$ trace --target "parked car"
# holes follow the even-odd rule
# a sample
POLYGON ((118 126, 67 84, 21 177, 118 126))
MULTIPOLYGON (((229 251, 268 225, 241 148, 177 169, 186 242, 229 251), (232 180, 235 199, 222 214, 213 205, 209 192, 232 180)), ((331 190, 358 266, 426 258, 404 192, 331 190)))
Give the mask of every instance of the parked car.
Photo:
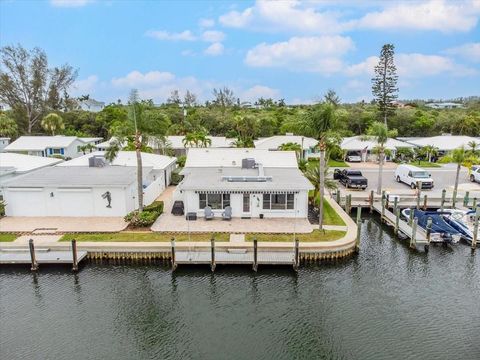
POLYGON ((362 161, 361 154, 357 152, 348 152, 346 157, 346 161, 349 162, 360 162, 362 161))
POLYGON ((470 180, 471 182, 475 182, 480 183, 480 166, 472 166, 472 171, 470 176, 470 180))
POLYGON ((427 171, 421 168, 412 165, 402 164, 397 167, 395 174, 395 178, 398 183, 402 182, 408 185, 413 189, 417 189, 417 184, 419 184, 421 189, 431 189, 435 186, 432 178, 431 180, 431 174, 427 171))
POLYGON ((359 188, 363 190, 367 188, 368 184, 368 179, 362 175, 361 171, 357 170, 343 169, 344 170, 336 169, 335 168, 333 176, 335 180, 337 180, 347 188, 359 188))

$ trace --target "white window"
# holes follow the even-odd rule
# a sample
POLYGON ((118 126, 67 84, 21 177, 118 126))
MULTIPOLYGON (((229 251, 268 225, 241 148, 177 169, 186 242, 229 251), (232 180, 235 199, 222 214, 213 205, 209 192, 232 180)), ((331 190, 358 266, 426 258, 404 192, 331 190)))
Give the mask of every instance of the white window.
POLYGON ((263 209, 269 210, 269 209, 273 210, 277 210, 294 209, 294 193, 280 194, 270 194, 266 193, 268 194, 263 194, 263 209))
POLYGON ((203 209, 207 206, 211 207, 213 209, 223 209, 228 206, 230 206, 230 194, 226 194, 209 193, 205 194, 199 194, 199 209, 203 209))

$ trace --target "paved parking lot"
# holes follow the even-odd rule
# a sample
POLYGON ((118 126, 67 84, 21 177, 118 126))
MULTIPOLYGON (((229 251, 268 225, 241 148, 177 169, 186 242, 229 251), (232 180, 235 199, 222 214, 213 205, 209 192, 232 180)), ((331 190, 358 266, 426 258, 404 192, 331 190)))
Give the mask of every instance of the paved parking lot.
MULTIPOLYGON (((456 170, 456 166, 453 164, 449 164, 439 168, 424 169, 429 172, 430 172, 434 181, 434 187, 433 191, 440 191, 444 189, 448 190, 452 190, 455 182, 456 170)), ((407 192, 412 191, 408 185, 403 183, 397 183, 394 176, 395 170, 391 165, 387 168, 384 167, 382 185, 385 190, 394 192, 396 191, 407 192)), ((371 166, 366 167, 361 164, 355 164, 351 163, 349 168, 362 171, 362 173, 368 180, 368 189, 364 191, 376 190, 378 182, 378 165, 376 168, 371 166)), ((480 193, 480 184, 470 182, 468 178, 468 170, 464 168, 461 169, 459 181, 459 191, 468 191, 477 193, 480 193)), ((339 184, 339 189, 345 190, 344 186, 339 184)))

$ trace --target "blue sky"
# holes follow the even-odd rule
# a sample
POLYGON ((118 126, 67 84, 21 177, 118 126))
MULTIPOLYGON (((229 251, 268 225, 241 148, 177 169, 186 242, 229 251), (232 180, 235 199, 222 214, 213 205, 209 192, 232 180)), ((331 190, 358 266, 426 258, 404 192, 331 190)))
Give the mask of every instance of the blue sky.
POLYGON ((71 0, 27 1, 0 1, 0 45, 21 44, 26 48, 39 47, 45 50, 52 65, 68 63, 80 70, 73 95, 89 94, 97 99, 109 102, 126 98, 131 87, 139 89, 141 96, 163 102, 173 89, 194 91, 201 100, 210 99, 213 87, 229 86, 242 100, 253 101, 259 97, 285 98, 288 103, 308 103, 318 98, 329 88, 334 88, 345 102, 371 98, 370 79, 382 45, 390 42, 396 46, 396 60, 399 76, 400 98, 448 98, 480 94, 480 0, 452 1, 399 1, 393 2, 365 1, 171 1, 117 1, 71 0))

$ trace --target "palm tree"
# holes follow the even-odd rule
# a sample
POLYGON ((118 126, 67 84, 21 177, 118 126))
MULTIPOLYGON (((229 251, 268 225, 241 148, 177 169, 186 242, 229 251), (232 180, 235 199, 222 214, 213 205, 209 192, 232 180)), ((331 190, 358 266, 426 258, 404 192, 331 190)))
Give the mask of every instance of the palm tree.
POLYGON ((148 142, 156 138, 161 139, 165 137, 169 122, 164 116, 156 116, 147 109, 148 104, 139 101, 138 91, 134 89, 131 91, 129 99, 129 111, 127 121, 112 128, 114 140, 111 145, 107 150, 104 157, 109 161, 113 161, 121 149, 123 144, 127 143, 127 139, 133 135, 133 144, 135 149, 137 161, 137 180, 138 208, 139 212, 143 212, 143 172, 141 150, 148 146, 148 142))
POLYGON ((336 115, 335 106, 330 103, 322 103, 313 107, 300 121, 298 125, 300 132, 304 135, 313 137, 318 140, 320 153, 319 170, 318 168, 319 176, 319 190, 320 194, 319 211, 319 229, 323 231, 323 206, 325 182, 325 156, 327 145, 327 134, 333 127, 336 121, 336 115))
POLYGON ((479 144, 479 143, 475 141, 471 141, 467 143, 470 149, 470 151, 472 155, 476 155, 478 150, 479 144))
POLYGON ((389 137, 394 137, 398 134, 396 130, 388 130, 387 126, 383 123, 379 122, 374 122, 371 126, 367 131, 367 135, 363 136, 362 135, 362 139, 375 141, 377 145, 376 148, 378 152, 379 164, 378 182, 377 189, 377 194, 381 194, 382 188, 383 169, 383 165, 385 157, 385 145, 389 137))
POLYGON ((463 164, 467 156, 467 152, 463 146, 452 151, 452 161, 457 164, 456 175, 453 194, 452 205, 454 208, 455 204, 457 195, 459 179, 459 176, 462 164, 463 164))
POLYGON ((302 147, 300 144, 292 142, 288 142, 290 143, 285 143, 280 145, 278 148, 279 150, 284 151, 295 151, 297 158, 298 159, 299 159, 302 152, 302 147))
POLYGON ((85 155, 88 150, 91 153, 94 148, 95 150, 95 145, 91 144, 92 143, 88 143, 79 147, 80 151, 82 151, 83 155, 85 155))
POLYGON ((63 130, 65 127, 63 120, 58 114, 54 113, 50 113, 43 118, 41 122, 41 125, 44 130, 52 133, 53 137, 58 130, 63 130))
POLYGON ((5 114, 0 114, 0 136, 3 137, 7 137, 11 138, 16 136, 18 132, 18 127, 16 121, 5 114))
POLYGON ((198 145, 201 147, 207 147, 211 146, 212 141, 204 131, 200 131, 195 133, 195 136, 197 140, 198 145))
POLYGON ((425 145, 422 150, 425 152, 427 159, 428 162, 431 162, 433 156, 439 155, 438 154, 438 148, 432 145, 425 145))
POLYGON ((192 146, 198 147, 198 139, 195 133, 187 133, 182 140, 182 142, 184 146, 185 147, 189 146, 190 147, 194 147, 192 146))

